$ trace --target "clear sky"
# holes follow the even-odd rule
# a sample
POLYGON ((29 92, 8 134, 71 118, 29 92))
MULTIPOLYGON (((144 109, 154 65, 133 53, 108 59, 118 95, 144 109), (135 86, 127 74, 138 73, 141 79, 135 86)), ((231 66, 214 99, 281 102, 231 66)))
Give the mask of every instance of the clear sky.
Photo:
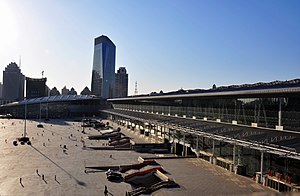
MULTIPOLYGON (((129 74, 129 94, 134 94, 134 81, 138 81, 138 93, 148 93, 161 90, 165 92, 181 89, 210 88, 214 83, 218 86, 300 78, 300 0, 162 0, 117 0, 0 0, 0 65, 1 71, 12 61, 19 63, 20 55, 22 73, 30 77, 41 77, 42 69, 47 79, 47 84, 50 88, 57 87, 60 91, 65 85, 69 88, 74 87, 78 94, 87 85, 90 89, 94 38, 106 34, 115 44, 117 48, 116 63, 116 70, 121 66, 125 66, 129 74)), ((0 78, 2 82, 2 73, 0 78)))

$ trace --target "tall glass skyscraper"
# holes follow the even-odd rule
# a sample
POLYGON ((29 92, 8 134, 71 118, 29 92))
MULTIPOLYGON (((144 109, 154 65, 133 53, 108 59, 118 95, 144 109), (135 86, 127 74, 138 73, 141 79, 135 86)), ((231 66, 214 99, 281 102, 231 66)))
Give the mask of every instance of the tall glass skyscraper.
POLYGON ((92 74, 91 91, 93 95, 99 96, 105 98, 112 98, 114 93, 115 79, 115 61, 116 47, 112 41, 106 36, 103 35, 95 39, 94 49, 93 66, 92 74))

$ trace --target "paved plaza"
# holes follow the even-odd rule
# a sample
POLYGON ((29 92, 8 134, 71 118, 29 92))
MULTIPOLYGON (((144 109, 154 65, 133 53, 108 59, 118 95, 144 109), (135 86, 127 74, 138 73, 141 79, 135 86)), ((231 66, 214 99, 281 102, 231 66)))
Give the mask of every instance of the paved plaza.
MULTIPOLYGON (((125 195, 126 191, 132 190, 131 185, 123 182, 115 183, 107 180, 104 171, 85 172, 85 166, 103 166, 131 164, 137 163, 139 156, 149 156, 149 154, 130 151, 96 150, 83 149, 83 139, 86 146, 92 146, 99 147, 104 145, 108 142, 105 140, 98 141, 85 139, 89 135, 99 134, 98 131, 92 128, 85 128, 85 135, 82 131, 81 123, 77 122, 58 120, 51 120, 47 123, 43 123, 44 128, 37 128, 38 122, 27 120, 27 127, 28 135, 31 141, 32 145, 22 145, 14 146, 13 141, 18 137, 22 136, 24 129, 24 121, 15 119, 0 119, 0 171, 0 196, 15 195, 104 195, 104 189, 105 185, 108 187, 109 195, 125 195)), ((165 169, 168 173, 167 175, 180 185, 180 188, 158 190, 152 195, 247 195, 251 194, 260 195, 274 195, 276 192, 261 186, 248 178, 232 174, 224 169, 197 158, 188 158, 184 159, 161 159, 157 160, 165 169)), ((121 131, 131 137, 137 137, 140 141, 143 137, 128 131, 124 126, 121 131)))

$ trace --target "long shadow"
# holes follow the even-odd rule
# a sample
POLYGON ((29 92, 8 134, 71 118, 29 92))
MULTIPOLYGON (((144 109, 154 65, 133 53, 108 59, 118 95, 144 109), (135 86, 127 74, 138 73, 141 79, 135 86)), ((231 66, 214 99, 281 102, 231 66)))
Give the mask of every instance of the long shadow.
POLYGON ((76 181, 77 184, 82 186, 86 186, 86 183, 79 180, 63 168, 48 157, 39 150, 33 146, 31 145, 32 148, 43 156, 59 168, 72 178, 76 181))

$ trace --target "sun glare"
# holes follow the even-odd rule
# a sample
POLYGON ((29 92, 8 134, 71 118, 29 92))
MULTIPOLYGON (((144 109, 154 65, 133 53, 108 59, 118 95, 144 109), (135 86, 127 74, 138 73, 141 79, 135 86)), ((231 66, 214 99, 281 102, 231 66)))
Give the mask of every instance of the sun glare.
POLYGON ((6 47, 13 44, 17 39, 18 35, 15 21, 13 12, 12 11, 4 2, 0 2, 0 46, 1 48, 6 47))

